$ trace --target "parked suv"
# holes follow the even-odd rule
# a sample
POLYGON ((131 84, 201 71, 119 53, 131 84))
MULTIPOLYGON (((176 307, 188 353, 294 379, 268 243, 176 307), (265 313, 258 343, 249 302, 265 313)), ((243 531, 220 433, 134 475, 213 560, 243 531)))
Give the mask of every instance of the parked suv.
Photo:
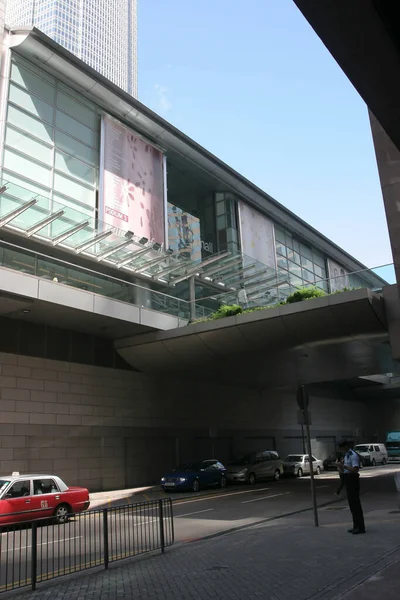
POLYGON ((367 444, 359 444, 354 447, 354 451, 360 455, 363 465, 370 465, 374 466, 379 463, 385 465, 388 460, 388 455, 387 450, 384 444, 378 443, 369 443, 367 444))
POLYGON ((232 463, 227 466, 226 477, 229 482, 247 482, 253 485, 259 480, 270 479, 278 480, 283 472, 283 465, 278 453, 275 451, 267 450, 269 451, 257 452, 245 455, 240 459, 232 463))

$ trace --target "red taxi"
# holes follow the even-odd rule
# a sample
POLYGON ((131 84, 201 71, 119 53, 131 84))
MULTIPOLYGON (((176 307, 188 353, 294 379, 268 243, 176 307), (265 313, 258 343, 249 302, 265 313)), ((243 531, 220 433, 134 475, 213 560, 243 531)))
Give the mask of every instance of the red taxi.
POLYGON ((54 518, 57 523, 62 524, 68 520, 68 515, 81 512, 87 509, 90 505, 88 489, 78 487, 68 487, 59 477, 52 475, 22 475, 14 472, 12 476, 0 476, 0 526, 8 525, 46 518, 54 518))

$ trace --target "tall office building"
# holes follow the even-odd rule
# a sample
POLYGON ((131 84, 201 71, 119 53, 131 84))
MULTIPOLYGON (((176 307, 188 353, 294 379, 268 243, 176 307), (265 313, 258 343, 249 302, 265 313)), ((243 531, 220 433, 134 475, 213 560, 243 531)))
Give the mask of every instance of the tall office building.
POLYGON ((11 27, 33 25, 70 51, 131 95, 137 98, 137 0, 8 0, 6 6, 6 24, 11 27))

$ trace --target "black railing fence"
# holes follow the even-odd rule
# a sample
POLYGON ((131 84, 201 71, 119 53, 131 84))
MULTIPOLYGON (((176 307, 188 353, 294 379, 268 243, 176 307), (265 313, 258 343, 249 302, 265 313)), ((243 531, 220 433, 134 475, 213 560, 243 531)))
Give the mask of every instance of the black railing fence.
POLYGON ((34 591, 39 583, 84 570, 102 566, 107 569, 110 563, 157 550, 163 551, 174 543, 174 529, 172 503, 170 498, 143 503, 93 510, 74 515, 70 515, 66 522, 60 525, 47 520, 40 520, 29 523, 3 527, 0 531, 0 593, 30 585, 34 591))

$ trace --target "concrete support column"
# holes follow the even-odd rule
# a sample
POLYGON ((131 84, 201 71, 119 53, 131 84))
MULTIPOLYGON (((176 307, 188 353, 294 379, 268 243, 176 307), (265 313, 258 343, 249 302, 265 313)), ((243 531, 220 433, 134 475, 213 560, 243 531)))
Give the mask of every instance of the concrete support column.
POLYGON ((400 281, 400 152, 391 140, 383 128, 373 114, 369 111, 370 120, 381 186, 393 256, 395 267, 397 283, 400 281))

